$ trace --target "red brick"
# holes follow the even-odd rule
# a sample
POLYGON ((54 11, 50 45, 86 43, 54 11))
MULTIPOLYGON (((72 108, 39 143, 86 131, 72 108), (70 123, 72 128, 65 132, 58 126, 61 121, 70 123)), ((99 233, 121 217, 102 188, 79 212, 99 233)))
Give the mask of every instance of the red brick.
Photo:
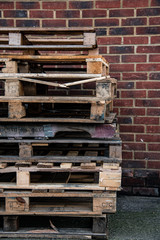
POLYGON ((114 106, 121 106, 121 107, 123 106, 127 106, 132 107, 133 105, 133 100, 125 100, 119 99, 115 99, 114 102, 114 106))
POLYGON ((127 72, 134 71, 134 64, 110 64, 110 72, 127 72))
POLYGON ((55 2, 51 1, 52 2, 43 2, 42 5, 43 9, 66 9, 67 5, 66 6, 66 2, 63 2, 59 1, 55 2))
POLYGON ((144 126, 133 125, 127 126, 129 125, 120 125, 120 132, 128 132, 139 133, 143 133, 144 131, 144 126))
POLYGON ((151 36, 151 43, 154 44, 158 43, 159 45, 160 41, 160 36, 151 36))
POLYGON ((122 58, 122 62, 129 62, 127 63, 132 62, 146 62, 147 58, 147 56, 145 55, 123 55, 122 58))
POLYGON ((42 27, 66 27, 66 21, 64 20, 57 20, 53 19, 55 20, 43 20, 42 23, 42 27))
POLYGON ((160 133, 160 126, 147 126, 147 133, 160 133))
POLYGON ((109 17, 129 17, 134 16, 134 10, 132 9, 122 9, 118 10, 110 10, 109 13, 109 17))
POLYGON ((13 27, 14 25, 14 20, 12 19, 0 19, 0 27, 13 27))
POLYGON ((147 115, 150 116, 160 116, 160 109, 147 109, 147 115))
POLYGON ((106 19, 97 19, 95 20, 95 24, 96 28, 98 26, 118 26, 119 24, 119 20, 117 19, 108 19, 104 18, 106 19))
POLYGON ((160 82, 156 81, 158 82, 149 81, 151 82, 137 82, 136 85, 138 89, 160 89, 160 82))
POLYGON ((153 64, 137 64, 136 69, 136 71, 160 71, 160 64, 155 64, 151 63, 153 64))
POLYGON ((118 89, 133 89, 134 87, 134 82, 124 82, 118 81, 117 85, 118 87, 118 89))
POLYGON ((40 3, 38 2, 17 2, 16 5, 16 9, 40 9, 40 3))
POLYGON ((122 176, 125 177, 133 177, 133 170, 127 169, 122 169, 122 176))
POLYGON ((146 96, 146 91, 132 90, 134 91, 130 90, 132 91, 121 91, 121 97, 124 98, 145 98, 146 96))
POLYGON ((149 61, 152 62, 160 62, 160 54, 156 54, 158 55, 150 55, 149 57, 149 61))
POLYGON ((131 0, 123 0, 123 7, 125 8, 132 7, 130 8, 135 8, 140 7, 138 8, 143 7, 149 7, 149 3, 148 0, 133 0, 135 1, 131 0))
MULTIPOLYGON (((122 134, 121 132, 120 136, 123 142, 124 141, 134 141, 134 134, 122 134)), ((118 119, 119 119, 119 118, 118 117, 118 119)), ((123 118, 122 117, 122 119, 123 119, 123 118)))
POLYGON ((148 37, 144 37, 143 36, 139 37, 124 37, 124 44, 148 44, 148 37))
POLYGON ((120 56, 116 55, 113 56, 109 55, 104 55, 106 56, 102 56, 110 63, 119 63, 120 61, 120 56))
POLYGON ((142 142, 140 141, 149 142, 160 142, 160 135, 152 135, 154 134, 150 135, 149 134, 145 135, 141 135, 137 134, 136 137, 136 141, 139 142, 137 141, 142 142))
POLYGON ((116 44, 120 45, 121 43, 121 37, 100 37, 96 40, 98 40, 97 43, 99 45, 116 45, 116 44))
POLYGON ((93 1, 83 1, 85 2, 81 1, 70 1, 69 4, 69 8, 72 9, 88 9, 93 8, 93 1))
POLYGON ((104 1, 96 1, 96 8, 108 8, 106 9, 111 8, 120 8, 120 0, 114 0, 106 1, 102 0, 104 1))
POLYGON ((135 117, 134 120, 134 124, 146 124, 144 125, 151 124, 159 124, 159 118, 154 117, 156 118, 151 117, 153 118, 147 117, 135 117))
POLYGON ((137 49, 137 53, 160 53, 160 46, 138 46, 137 49))
POLYGON ((137 9, 137 16, 153 16, 160 15, 160 8, 143 8, 145 9, 141 8, 143 9, 137 9))
POLYGON ((147 73, 123 73, 123 78, 122 76, 123 80, 147 80, 147 73))
POLYGON ((150 18, 149 21, 149 25, 160 25, 160 17, 152 17, 154 18, 150 18))
POLYGON ((80 19, 76 20, 69 20, 69 27, 86 27, 84 26, 88 27, 92 26, 92 19, 80 19))
POLYGON ((80 16, 80 11, 76 10, 75 11, 73 10, 58 10, 60 11, 56 11, 56 18, 79 18, 80 16))
POLYGON ((38 11, 30 11, 30 18, 53 18, 53 11, 47 11, 41 10, 43 11, 40 10, 38 11))
POLYGON ((119 54, 130 53, 134 53, 134 47, 132 46, 112 46, 114 47, 110 47, 109 52, 110 50, 110 54, 119 54))
POLYGON ((123 150, 122 155, 123 161, 125 159, 130 160, 128 159, 132 159, 132 154, 133 156, 132 152, 128 151, 130 152, 124 152, 123 150))
POLYGON ((95 18, 102 17, 106 17, 107 12, 105 11, 107 10, 83 10, 82 13, 82 17, 85 18, 95 18))
POLYGON ((119 114, 119 108, 113 108, 113 112, 116 113, 117 117, 119 114))
POLYGON ((151 0, 151 6, 160 6, 160 1, 158 0, 151 0))
POLYGON ((123 185, 126 186, 144 186, 145 184, 145 179, 135 178, 128 178, 124 177, 126 178, 122 178, 122 187, 123 185))
POLYGON ((132 35, 134 33, 134 29, 130 27, 126 28, 127 27, 121 27, 117 28, 110 28, 109 33, 111 35, 132 35))
POLYGON ((11 2, 5 1, 1 1, 0 3, 0 7, 1 11, 3 9, 13 9, 14 7, 14 2, 13 1, 11 2))
POLYGON ((135 106, 142 107, 160 107, 160 100, 155 100, 143 99, 145 100, 136 99, 135 104, 135 106))
POLYGON ((133 26, 142 25, 146 25, 147 23, 147 18, 125 18, 127 19, 122 19, 122 26, 133 26))
POLYGON ((6 10, 2 13, 4 13, 4 17, 9 18, 26 18, 27 16, 27 11, 23 10, 6 10))
POLYGON ((159 196, 159 189, 157 188, 141 187, 133 187, 133 193, 134 195, 149 196, 156 196, 154 197, 159 196))
POLYGON ((151 151, 159 151, 160 149, 160 144, 148 144, 148 150, 151 151))
POLYGON ((105 55, 103 54, 107 54, 107 47, 99 47, 99 53, 105 55))
POLYGON ((137 115, 145 115, 145 109, 139 108, 121 108, 120 110, 120 114, 123 115, 134 115, 132 116, 137 115))
POLYGON ((151 159, 155 160, 159 160, 160 158, 160 153, 154 152, 135 152, 135 159, 140 159, 153 160, 151 159))
POLYGON ((146 145, 143 143, 123 143, 123 149, 126 150, 146 150, 146 145))
POLYGON ((141 161, 143 160, 139 161, 128 161, 124 160, 126 161, 122 161, 122 167, 125 168, 145 168, 146 164, 146 161, 141 161))
POLYGON ((120 73, 111 73, 111 77, 116 78, 118 80, 120 80, 120 73))
POLYGON ((148 35, 155 34, 159 34, 160 30, 160 27, 137 27, 136 31, 137 35, 143 35, 147 34, 148 35))
POLYGON ((153 169, 160 169, 160 161, 148 161, 148 168, 153 169))
POLYGON ((157 91, 148 91, 148 97, 151 98, 160 98, 160 91, 159 90, 157 91))
POLYGON ((159 80, 160 78, 160 73, 150 73, 149 75, 149 79, 152 80, 159 80))

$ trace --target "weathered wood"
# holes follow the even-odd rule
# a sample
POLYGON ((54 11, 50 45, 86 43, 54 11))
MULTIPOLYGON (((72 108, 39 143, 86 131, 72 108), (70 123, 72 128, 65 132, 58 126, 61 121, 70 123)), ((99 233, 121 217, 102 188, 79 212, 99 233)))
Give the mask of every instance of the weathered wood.
POLYGON ((18 65, 16 61, 9 61, 9 58, 8 61, 5 62, 5 68, 2 69, 3 74, 2 72, 1 75, 10 74, 13 76, 13 74, 18 72, 18 65))
POLYGON ((0 169, 3 169, 7 167, 7 163, 0 163, 0 169))
POLYGON ((9 32, 9 45, 15 46, 20 45, 24 44, 23 43, 23 35, 20 33, 15 33, 11 32, 10 34, 9 32))
POLYGON ((93 211, 103 213, 115 213, 116 211, 116 197, 110 197, 106 198, 106 197, 104 198, 93 198, 93 211))
POLYGON ((117 169, 119 170, 106 170, 102 172, 99 173, 99 186, 109 188, 107 187, 113 188, 111 187, 116 188, 117 188, 117 191, 121 186, 121 168, 117 169))
POLYGON ((19 227, 18 216, 4 216, 3 219, 3 231, 6 232, 12 232, 17 231, 19 227))
POLYGON ((8 212, 28 212, 29 210, 29 198, 25 197, 21 198, 23 197, 6 197, 5 200, 5 211, 8 212))
POLYGON ((21 104, 23 103, 16 101, 18 102, 11 101, 13 102, 9 102, 8 105, 8 117, 11 119, 15 118, 18 119, 23 117, 26 116, 26 112, 25 107, 21 104))
POLYGON ((24 92, 22 84, 19 80, 11 79, 7 80, 5 82, 5 96, 8 97, 6 96, 10 97, 12 96, 14 97, 23 96, 24 94, 24 92))
POLYGON ((38 168, 52 168, 53 167, 53 163, 47 163, 39 162, 37 165, 38 168))
POLYGON ((96 33, 89 33, 85 32, 83 35, 84 36, 83 43, 85 45, 91 45, 95 46, 96 44, 96 33))
POLYGON ((107 77, 102 77, 100 78, 94 78, 86 80, 77 81, 69 83, 66 83, 63 85, 67 87, 81 84, 89 83, 87 82, 92 82, 97 81, 95 82, 100 81, 106 78, 107 77))
POLYGON ((106 232, 106 228, 107 222, 106 217, 96 217, 98 218, 93 218, 93 223, 92 232, 95 233, 105 233, 106 232))
POLYGON ((28 187, 30 184, 30 173, 26 171, 17 171, 17 187, 28 187))
POLYGON ((90 119, 93 120, 102 120, 102 122, 105 118, 105 112, 106 108, 105 101, 98 101, 100 102, 93 103, 91 104, 90 119))
POLYGON ((28 78, 19 78, 20 81, 28 82, 42 84, 42 85, 46 85, 50 86, 59 87, 65 88, 68 87, 64 84, 53 83, 51 82, 34 79, 28 78))
POLYGON ((22 158, 28 158, 32 157, 33 153, 33 149, 31 144, 22 143, 20 144, 19 145, 19 157, 22 158))
POLYGON ((122 158, 122 146, 110 145, 109 148, 109 155, 112 159, 113 156, 113 158, 117 158, 121 160, 122 158))
POLYGON ((24 161, 20 161, 15 163, 15 167, 29 167, 33 164, 30 162, 24 161))
POLYGON ((81 168, 84 169, 95 169, 96 167, 96 163, 81 163, 81 168))
POLYGON ((62 168, 64 168, 69 169, 67 168, 72 168, 72 163, 61 163, 60 166, 62 168))

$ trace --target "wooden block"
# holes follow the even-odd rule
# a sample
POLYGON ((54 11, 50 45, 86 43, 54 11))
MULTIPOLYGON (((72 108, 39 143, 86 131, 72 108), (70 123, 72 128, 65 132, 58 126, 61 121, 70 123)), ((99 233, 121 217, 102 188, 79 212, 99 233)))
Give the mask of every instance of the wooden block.
POLYGON ((19 227, 19 221, 18 216, 4 216, 3 219, 3 230, 4 232, 8 232, 17 231, 19 227))
POLYGON ((67 168, 72 168, 72 163, 61 163, 60 166, 60 168, 66 168, 69 169, 67 168))
POLYGON ((37 165, 38 168, 52 168, 54 164, 52 163, 42 163, 44 162, 40 163, 40 161, 37 165))
POLYGON ((17 73, 18 71, 18 66, 16 61, 6 61, 6 67, 2 69, 2 72, 5 73, 17 73))
POLYGON ((87 64, 87 74, 102 74, 103 70, 102 66, 102 62, 100 61, 88 61, 87 64))
POLYGON ((106 98, 111 98, 112 91, 111 90, 111 83, 109 82, 97 82, 96 85, 96 97, 100 97, 104 98, 108 99, 106 98))
POLYGON ((19 146, 19 157, 24 158, 30 158, 33 154, 33 149, 31 144, 24 143, 20 143, 19 146))
POLYGON ((7 167, 7 163, 0 163, 0 169, 3 169, 7 167))
POLYGON ((106 171, 104 171, 99 173, 99 185, 100 187, 104 187, 108 188, 106 187, 115 188, 120 188, 121 186, 121 171, 117 170, 108 171, 110 170, 106 171))
POLYGON ((83 36, 84 37, 83 44, 86 45, 91 45, 95 46, 96 44, 96 33, 84 33, 83 36))
POLYGON ((104 121, 105 116, 105 112, 106 108, 105 101, 98 101, 100 102, 92 103, 91 106, 90 119, 100 121, 104 121))
POLYGON ((116 212, 116 197, 112 197, 108 198, 110 197, 106 198, 106 197, 104 198, 93 198, 93 211, 103 213, 112 213, 116 212))
POLYGON ((112 145, 110 145, 109 148, 109 157, 113 158, 117 158, 121 160, 122 158, 122 146, 112 145))
POLYGON ((23 171, 17 171, 17 186, 19 186, 26 187, 30 185, 30 173, 26 171, 27 172, 23 171))
POLYGON ((117 170, 119 169, 119 164, 117 163, 103 163, 103 167, 104 169, 117 170))
POLYGON ((28 212, 29 210, 29 198, 27 197, 6 197, 5 200, 5 208, 6 212, 28 212))
POLYGON ((67 154, 67 156, 78 156, 78 153, 80 152, 76 151, 69 151, 67 154))
POLYGON ((33 164, 30 162, 24 161, 26 162, 19 162, 15 163, 15 167, 29 167, 33 164))
POLYGON ((96 167, 96 163, 81 163, 81 168, 84 169, 95 169, 96 167))
POLYGON ((25 108, 22 104, 21 102, 9 102, 8 105, 8 117, 11 118, 15 118, 19 119, 25 116, 26 116, 26 112, 25 108))
POLYGON ((9 96, 9 97, 13 96, 11 97, 16 97, 24 95, 23 87, 22 83, 18 80, 14 80, 16 79, 12 80, 6 80, 5 83, 5 96, 9 96))
POLYGON ((9 33, 9 45, 17 46, 18 45, 22 45, 23 43, 23 37, 21 33, 9 33))
POLYGON ((86 151, 84 155, 85 156, 98 156, 98 151, 86 151))

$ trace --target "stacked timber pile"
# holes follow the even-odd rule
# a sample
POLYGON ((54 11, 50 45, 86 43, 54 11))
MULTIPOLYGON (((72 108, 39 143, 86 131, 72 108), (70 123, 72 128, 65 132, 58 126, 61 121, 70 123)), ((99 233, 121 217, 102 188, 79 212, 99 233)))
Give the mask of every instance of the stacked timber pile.
POLYGON ((2 28, 0 32, 0 49, 4 49, 4 54, 0 55, 1 67, 0 80, 4 85, 0 99, 0 195, 1 202, 0 207, 0 215, 3 219, 3 227, 0 231, 0 237, 20 237, 71 238, 76 237, 80 239, 106 239, 107 214, 116 212, 116 193, 121 187, 121 141, 117 132, 116 118, 113 112, 113 100, 116 96, 116 80, 109 77, 109 64, 98 52, 95 33, 93 28, 73 29, 22 29, 15 29, 2 28), (95 84, 95 89, 91 91, 83 91, 85 84, 95 84), (73 96, 71 91, 75 88, 80 89, 78 96, 73 96))

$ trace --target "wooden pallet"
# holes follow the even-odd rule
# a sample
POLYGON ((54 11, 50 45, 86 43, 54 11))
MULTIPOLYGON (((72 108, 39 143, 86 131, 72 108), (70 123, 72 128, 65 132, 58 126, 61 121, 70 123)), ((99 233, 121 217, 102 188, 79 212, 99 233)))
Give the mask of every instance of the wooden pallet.
POLYGON ((105 192, 99 191, 91 191, 93 192, 85 191, 76 191, 54 190, 41 190, 35 189, 31 191, 18 190, 20 191, 6 191, 6 190, 2 193, 0 193, 1 206, 0 207, 0 215, 35 215, 66 216, 97 216, 101 216, 105 213, 114 213, 116 210, 116 192, 106 191, 105 192))
POLYGON ((3 229, 1 226, 0 233, 0 237, 23 238, 40 238, 65 239, 63 240, 70 239, 107 239, 107 215, 103 215, 100 217, 86 217, 88 216, 82 217, 58 217, 44 216, 40 217, 32 216, 3 216, 3 229))
MULTIPOLYGON (((32 121, 36 121, 37 118, 41 118, 41 121, 43 121, 42 119, 47 117, 52 118, 52 122, 56 122, 63 121, 64 118, 67 118, 67 122, 97 122, 103 123, 105 122, 105 118, 109 116, 110 111, 112 107, 112 100, 101 100, 101 98, 83 97, 35 97, 37 96, 31 97, 24 96, 22 97, 0 97, 0 103, 8 103, 8 119, 16 119, 23 122, 23 121, 27 122, 31 120, 32 121), (83 114, 86 113, 86 116, 83 114)), ((0 121, 6 121, 5 118, 1 117, 0 121)))
POLYGON ((52 51, 59 50, 63 51, 74 50, 91 50, 96 48, 96 36, 95 32, 93 28, 1 28, 0 33, 2 35, 0 38, 0 49, 13 50, 22 50, 23 52, 27 51, 40 50, 47 50, 52 51))

